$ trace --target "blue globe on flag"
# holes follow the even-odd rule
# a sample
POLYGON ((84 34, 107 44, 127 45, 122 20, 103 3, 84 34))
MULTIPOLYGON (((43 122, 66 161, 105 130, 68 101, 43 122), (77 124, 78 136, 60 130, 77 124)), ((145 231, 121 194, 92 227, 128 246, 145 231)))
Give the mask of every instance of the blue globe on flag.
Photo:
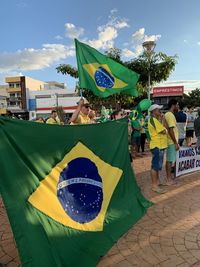
POLYGON ((100 66, 95 72, 94 76, 96 84, 101 87, 106 88, 112 88, 114 86, 115 80, 113 76, 104 68, 100 66))
POLYGON ((70 162, 66 168, 61 172, 59 180, 57 187, 57 196, 63 208, 68 216, 75 221, 81 224, 83 224, 91 221, 97 217, 101 209, 103 198, 102 179, 99 174, 96 166, 94 162, 87 158, 76 158, 70 162))

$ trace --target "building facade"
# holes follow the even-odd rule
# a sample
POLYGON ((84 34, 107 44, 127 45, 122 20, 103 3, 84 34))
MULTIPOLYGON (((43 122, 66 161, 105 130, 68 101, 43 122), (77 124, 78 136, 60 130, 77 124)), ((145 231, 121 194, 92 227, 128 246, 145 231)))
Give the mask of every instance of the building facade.
POLYGON ((6 89, 7 91, 7 109, 13 113, 15 115, 21 115, 21 117, 26 118, 28 117, 28 104, 27 91, 39 91, 44 89, 45 82, 33 79, 29 77, 25 76, 16 76, 14 77, 7 77, 6 76, 5 81, 8 85, 6 89))
POLYGON ((73 93, 67 93, 65 85, 66 84, 53 81, 49 82, 45 82, 38 80, 32 79, 31 77, 23 76, 17 76, 13 77, 6 77, 4 81, 8 84, 0 87, 0 110, 2 108, 2 114, 8 111, 13 115, 20 118, 33 120, 41 116, 45 119, 50 116, 52 110, 57 108, 61 108, 64 112, 65 117, 70 117, 77 107, 77 104, 80 98, 77 94, 73 93), (1 91, 2 93, 4 88, 4 96, 1 96, 1 91))
POLYGON ((39 117, 43 117, 45 119, 50 116, 52 110, 53 110, 59 107, 62 107, 66 117, 69 117, 74 112, 77 107, 77 104, 80 99, 80 97, 75 94, 71 94, 66 92, 66 90, 60 89, 48 89, 50 90, 34 91, 29 91, 29 116, 30 120, 33 120, 39 117))

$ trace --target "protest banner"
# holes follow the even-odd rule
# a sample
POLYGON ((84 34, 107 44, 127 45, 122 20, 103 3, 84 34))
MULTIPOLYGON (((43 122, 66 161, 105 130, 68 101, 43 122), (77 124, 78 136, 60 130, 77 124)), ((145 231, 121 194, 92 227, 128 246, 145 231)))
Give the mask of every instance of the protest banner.
POLYGON ((181 147, 176 156, 176 177, 189 173, 197 171, 200 171, 200 147, 181 147))

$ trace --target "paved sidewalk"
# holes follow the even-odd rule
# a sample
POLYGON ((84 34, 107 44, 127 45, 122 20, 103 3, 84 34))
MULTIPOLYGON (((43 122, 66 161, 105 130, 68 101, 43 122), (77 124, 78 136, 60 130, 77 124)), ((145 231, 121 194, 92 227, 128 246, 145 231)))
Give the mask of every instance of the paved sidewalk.
MULTIPOLYGON (((140 266, 138 267, 155 266, 171 267, 176 266, 182 267, 193 266, 200 266, 200 173, 196 173, 179 178, 179 182, 177 186, 167 187, 168 191, 166 194, 158 195, 151 191, 151 186, 149 170, 150 168, 150 156, 134 160, 134 168, 139 186, 146 197, 156 203, 148 211, 146 215, 121 238, 101 261, 97 267, 115 266, 122 267, 140 266)), ((0 200, 0 263, 4 263, 9 267, 15 267, 20 266, 18 254, 14 242, 10 227, 2 201, 0 200)))

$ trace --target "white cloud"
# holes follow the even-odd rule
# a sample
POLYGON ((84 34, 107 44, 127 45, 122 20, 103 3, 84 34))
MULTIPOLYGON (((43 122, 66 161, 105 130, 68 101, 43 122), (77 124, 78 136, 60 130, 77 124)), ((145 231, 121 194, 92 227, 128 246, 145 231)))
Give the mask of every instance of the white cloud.
POLYGON ((188 40, 184 39, 183 41, 184 43, 188 43, 188 40))
POLYGON ((58 35, 56 35, 55 38, 57 40, 62 40, 64 38, 62 36, 58 35))
POLYGON ((129 27, 128 20, 124 18, 123 19, 115 16, 115 14, 117 11, 118 10, 114 9, 110 11, 111 15, 109 15, 108 20, 108 21, 105 25, 101 25, 97 27, 98 36, 97 38, 90 40, 86 41, 88 42, 88 44, 97 49, 102 49, 106 50, 113 47, 114 45, 114 41, 118 36, 118 31, 126 27, 129 27))
POLYGON ((114 40, 118 35, 117 31, 114 27, 108 26, 103 29, 102 28, 98 28, 99 33, 98 34, 98 39, 89 40, 88 43, 93 47, 97 49, 108 49, 112 47, 113 47, 114 41, 114 40))
POLYGON ((65 36, 71 39, 78 38, 84 34, 84 29, 80 27, 76 27, 74 24, 70 23, 66 23, 65 26, 65 36))
POLYGON ((123 46, 129 46, 129 42, 125 42, 124 41, 123 46))
POLYGON ((74 56, 75 54, 74 48, 71 46, 67 46, 60 44, 44 44, 41 49, 26 48, 23 50, 19 50, 13 53, 1 53, 0 56, 0 73, 2 73, 12 71, 18 71, 39 70, 48 67, 57 62, 70 56, 74 56))
POLYGON ((130 58, 137 57, 143 53, 143 45, 142 47, 143 42, 148 41, 157 41, 160 37, 161 39, 161 35, 145 35, 145 28, 141 28, 134 32, 131 37, 131 41, 130 41, 127 46, 127 43, 125 43, 127 47, 131 48, 130 49, 126 48, 122 50, 122 55, 125 57, 130 58))
POLYGON ((156 41, 161 38, 161 35, 149 35, 151 36, 146 36, 144 37, 144 41, 156 41))
POLYGON ((135 32, 132 36, 132 41, 135 43, 140 43, 146 41, 157 41, 160 37, 161 39, 161 35, 145 35, 145 28, 140 28, 139 30, 135 32))
POLYGON ((104 43, 114 39, 118 36, 117 30, 114 28, 109 26, 107 27, 102 31, 99 34, 99 39, 104 43))
POLYGON ((135 57, 135 53, 132 51, 126 48, 125 47, 122 51, 122 56, 126 57, 127 58, 131 58, 135 57))
POLYGON ((106 25, 101 26, 99 27, 111 26, 117 29, 121 29, 126 27, 130 27, 128 23, 128 19, 126 18, 120 18, 120 17, 115 15, 115 13, 119 12, 115 9, 113 10, 115 11, 114 13, 112 9, 110 12, 110 15, 108 17, 108 21, 106 25))
POLYGON ((130 27, 126 20, 123 20, 116 22, 115 26, 117 29, 121 29, 126 27, 130 27))
POLYGON ((134 51, 131 50, 127 48, 122 49, 122 56, 126 58, 133 58, 137 57, 142 54, 143 50, 143 46, 142 45, 138 45, 134 47, 134 51))
POLYGON ((119 11, 115 8, 113 8, 110 12, 112 15, 118 12, 119 11))
POLYGON ((198 44, 196 45, 200 45, 200 41, 196 43, 198 44))
POLYGON ((141 43, 139 46, 138 44, 135 48, 135 57, 137 57, 143 53, 143 47, 141 43))
POLYGON ((138 42, 144 39, 145 28, 144 30, 144 28, 140 28, 139 30, 132 34, 132 38, 133 42, 138 42))
MULTIPOLYGON (((58 62, 65 59, 68 57, 75 55, 75 50, 74 46, 68 46, 61 44, 43 44, 41 48, 37 49, 33 48, 27 48, 14 52, 10 52, 0 53, 0 73, 26 71, 43 69, 51 66, 55 63, 60 63, 58 62)), ((84 29, 81 27, 77 27, 71 23, 65 23, 65 36, 71 39, 76 38, 80 38, 84 42, 99 50, 100 49, 107 50, 110 48, 114 47, 114 43, 119 34, 120 30, 124 28, 129 27, 128 20, 124 18, 123 19, 115 16, 116 11, 118 10, 114 9, 110 11, 110 15, 108 18, 108 22, 104 25, 99 26, 97 29, 97 37, 92 39, 88 39, 84 34, 84 29)), ((131 41, 127 42, 123 44, 122 55, 127 58, 133 58, 139 56, 143 51, 142 43, 147 40, 158 40, 162 35, 145 35, 145 28, 141 28, 131 35, 131 41)), ((63 40, 63 36, 58 35, 54 38, 58 40, 63 40)), ((197 43, 200 45, 200 42, 197 43)))
MULTIPOLYGON (((98 26, 97 29, 97 37, 92 39, 89 39, 84 36, 84 29, 80 27, 76 27, 73 23, 66 23, 65 26, 65 36, 71 39, 78 38, 87 43, 91 46, 97 49, 101 49, 106 50, 113 47, 114 45, 114 41, 117 37, 120 30, 124 28, 129 27, 128 20, 125 18, 121 18, 115 15, 119 11, 115 8, 110 11, 110 15, 108 17, 108 21, 106 24, 98 26)), ((60 36, 56 36, 58 37, 56 39, 60 40, 60 36)))

